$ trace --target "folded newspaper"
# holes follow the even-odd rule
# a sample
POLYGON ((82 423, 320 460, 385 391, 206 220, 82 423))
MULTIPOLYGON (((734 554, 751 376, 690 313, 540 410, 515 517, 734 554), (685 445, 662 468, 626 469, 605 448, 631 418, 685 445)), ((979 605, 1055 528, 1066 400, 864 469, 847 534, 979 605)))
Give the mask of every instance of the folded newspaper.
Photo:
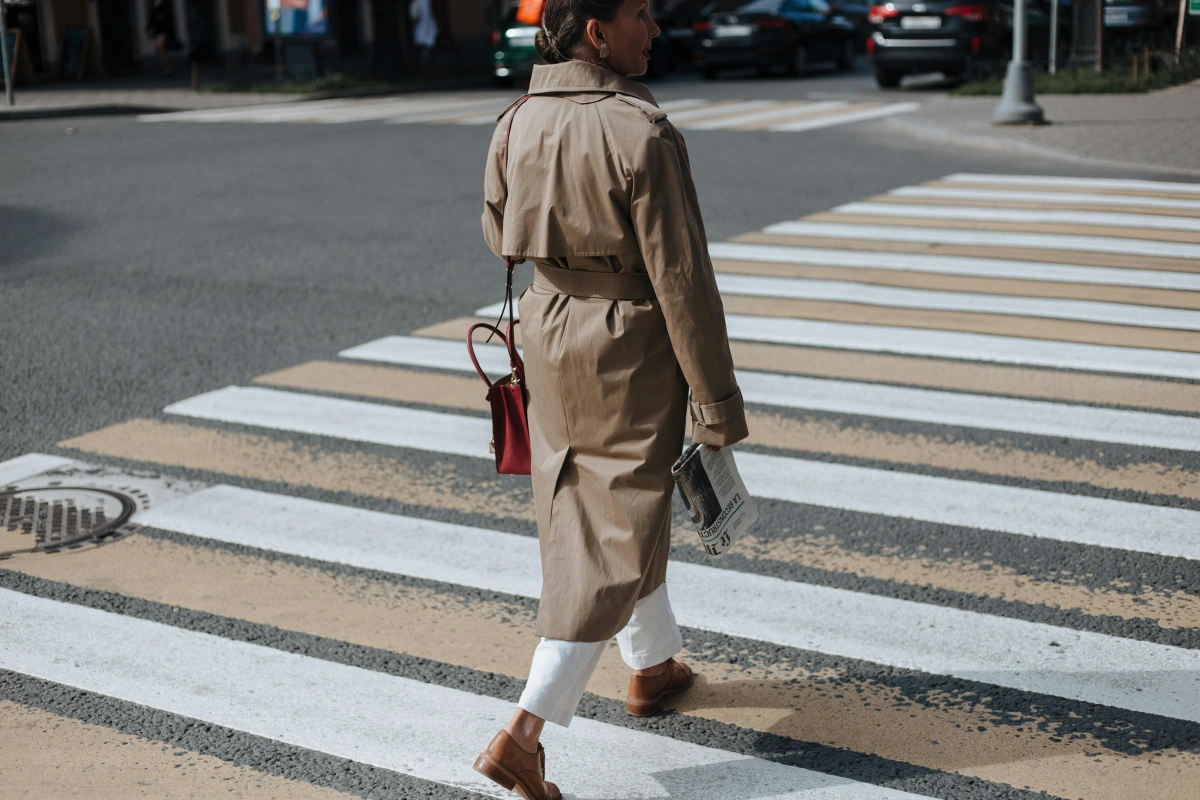
POLYGON ((758 511, 755 503, 749 495, 737 469, 731 448, 727 447, 714 451, 707 446, 692 444, 683 453, 671 469, 679 489, 680 494, 696 525, 704 549, 711 555, 719 556, 735 543, 758 518, 758 511))

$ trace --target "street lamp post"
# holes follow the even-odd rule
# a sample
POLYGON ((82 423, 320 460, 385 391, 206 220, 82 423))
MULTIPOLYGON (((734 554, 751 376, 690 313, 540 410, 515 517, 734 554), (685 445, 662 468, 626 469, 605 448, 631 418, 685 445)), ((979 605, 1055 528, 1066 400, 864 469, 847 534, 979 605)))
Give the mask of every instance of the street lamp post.
POLYGON ((1032 73, 1027 60, 1026 27, 1026 11, 1025 0, 1014 0, 1012 58, 1007 67, 1002 99, 993 111, 993 122, 997 124, 1040 124, 1045 121, 1043 109, 1035 102, 1034 97, 1032 73))
POLYGON ((3 62, 3 72, 7 105, 14 106, 12 72, 16 65, 10 63, 10 55, 8 47, 8 33, 4 16, 3 0, 0 0, 0 58, 3 62))

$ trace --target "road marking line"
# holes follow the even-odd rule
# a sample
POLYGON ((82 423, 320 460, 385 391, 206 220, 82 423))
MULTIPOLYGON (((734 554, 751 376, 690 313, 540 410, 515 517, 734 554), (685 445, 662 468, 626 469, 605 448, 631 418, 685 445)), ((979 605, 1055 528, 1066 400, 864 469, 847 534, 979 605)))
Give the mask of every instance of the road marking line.
POLYGON ((726 320, 729 338, 793 345, 944 358, 982 362, 1013 364, 1108 373, 1200 380, 1200 354, 993 335, 889 326, 726 314, 726 320))
MULTIPOLYGON (((668 571, 672 604, 678 621, 685 626, 850 658, 1200 722, 1200 651, 839 589, 672 560, 668 571)), ((492 530, 439 523, 219 485, 148 513, 145 524, 204 538, 326 561, 529 597, 540 596, 540 560, 537 539, 492 530)))
POLYGON ((1009 209, 967 206, 946 206, 892 203, 878 203, 866 201, 843 204, 832 209, 831 213, 870 216, 901 217, 919 219, 986 221, 1037 224, 1062 224, 1113 227, 1146 228, 1186 231, 1200 231, 1200 219, 1152 214, 1140 214, 1090 211, 1009 209))
POLYGON ((445 123, 464 122, 484 116, 494 122, 498 114, 509 105, 503 101, 488 100, 475 102, 465 106, 460 106, 455 109, 445 110, 437 109, 429 111, 408 113, 389 117, 381 120, 386 124, 445 123))
POLYGON ((717 274, 717 285, 722 294, 829 301, 903 308, 970 312, 1069 320, 1167 329, 1200 330, 1200 311, 1092 301, 969 293, 889 287, 855 282, 733 274, 717 274))
POLYGON ((1034 191, 974 189, 926 186, 907 186, 888 191, 888 195, 897 197, 989 201, 1005 201, 1034 204, 1061 204, 1125 206, 1187 210, 1200 210, 1200 201, 1193 201, 1167 198, 1075 192, 1034 191))
MULTIPOLYGON (((979 333, 893 326, 726 313, 728 338, 781 344, 909 355, 1111 373, 1200 380, 1200 354, 1168 350, 1104 345, 979 333)), ((476 316, 493 318, 501 314, 500 303, 476 311, 476 316)))
POLYGON ((35 476, 44 472, 66 466, 73 463, 73 459, 38 453, 32 453, 19 456, 0 463, 0 488, 29 477, 35 476))
POLYGON ((1200 291, 1200 274, 1167 271, 1081 266, 999 259, 814 248, 728 242, 709 244, 709 254, 714 259, 803 264, 838 267, 933 273, 1035 281, 1113 285, 1191 291, 1200 291))
POLYGON ((884 117, 913 112, 920 108, 920 103, 890 103, 880 107, 806 121, 801 121, 771 126, 766 130, 775 131, 798 132, 877 119, 884 117))
MULTIPOLYGON (((0 589, 0 666, 20 673, 448 785, 499 797, 501 790, 470 769, 474 758, 512 712, 512 702, 116 614, 0 589)), ((755 797, 799 800, 919 800, 913 795, 585 719, 575 719, 571 731, 547 730, 543 735, 548 749, 555 754, 552 775, 570 791, 584 797, 661 798, 671 797, 727 799, 729 785, 753 785, 755 797)))
POLYGON ((1134 179, 1117 179, 1083 178, 965 173, 955 173, 939 180, 950 183, 989 184, 1008 186, 1015 185, 1071 189, 1111 189, 1152 192, 1166 192, 1200 194, 1200 183, 1169 182, 1134 179))
MULTIPOLYGON (((1200 451, 1200 418, 953 392, 738 370, 737 380, 747 403, 951 425, 1160 448, 1200 451)), ((340 357, 411 366, 474 372, 461 343, 424 338, 391 336, 341 352, 340 357)), ((484 370, 499 374, 509 367, 504 347, 476 343, 475 351, 484 370)))
MULTIPOLYGON (((310 121, 322 124, 338 124, 389 119, 409 113, 438 112, 449 115, 460 109, 476 107, 483 101, 479 100, 434 98, 426 101, 411 99, 396 101, 365 103, 361 106, 350 108, 340 108, 328 113, 319 114, 297 121, 310 121)), ((494 99, 491 104, 496 105, 494 99)))
POLYGON ((774 108, 780 105, 779 101, 757 100, 739 102, 731 101, 718 101, 706 106, 682 111, 668 116, 673 122, 681 127, 680 123, 718 117, 726 117, 767 108, 774 108))
POLYGON ((893 241, 1078 251, 1191 259, 1200 260, 1200 245, 1181 243, 1107 237, 1058 234, 1048 234, 874 225, 794 221, 788 221, 770 225, 763 229, 763 233, 802 237, 817 237, 841 239, 864 239, 878 241, 893 241))
POLYGON ((724 117, 681 124, 679 127, 690 130, 712 130, 767 122, 778 119, 811 114, 845 107, 848 103, 844 101, 805 102, 799 101, 781 107, 739 115, 734 117, 724 117))
MULTIPOLYGON (((1200 512, 1097 498, 744 452, 739 458, 744 479, 757 496, 813 505, 1144 552, 1200 559, 1200 512)), ((167 406, 165 413, 209 420, 492 460, 487 450, 492 420, 254 387, 227 387, 167 406)))

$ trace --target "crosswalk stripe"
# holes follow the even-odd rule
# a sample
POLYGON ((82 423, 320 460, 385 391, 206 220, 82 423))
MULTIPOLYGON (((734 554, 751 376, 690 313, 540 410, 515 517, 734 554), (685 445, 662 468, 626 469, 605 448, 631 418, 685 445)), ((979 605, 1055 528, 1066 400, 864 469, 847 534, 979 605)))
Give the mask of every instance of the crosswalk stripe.
MULTIPOLYGON (((497 789, 470 768, 474 758, 511 711, 511 702, 485 696, 84 607, 0 590, 0 635, 4 642, 0 666, 47 680, 467 790, 499 796, 497 789)), ((826 800, 899 800, 913 795, 589 720, 577 719, 569 732, 548 729, 543 735, 547 749, 555 753, 552 776, 585 796, 661 798, 666 780, 672 795, 722 800, 730 782, 754 786, 756 797, 826 800)))
MULTIPOLYGON (((726 321, 729 338, 783 344, 911 355, 1113 373, 1200 380, 1200 354, 1151 348, 1106 345, 981 333, 875 324, 727 313, 726 321)), ((495 318, 500 312, 499 304, 478 309, 476 316, 495 318)))
POLYGON ((844 114, 810 120, 804 120, 769 126, 768 130, 782 132, 798 132, 839 125, 872 120, 911 112, 920 109, 920 103, 894 103, 881 106, 871 109, 865 109, 844 114))
POLYGON ((0 463, 0 488, 17 481, 54 469, 60 468, 72 463, 72 459, 43 454, 25 454, 0 463))
POLYGON ((138 121, 149 122, 183 121, 206 122, 235 121, 255 118, 261 115, 266 115, 283 119, 290 115, 309 113, 315 109, 333 109, 352 106, 359 102, 351 99, 333 99, 324 101, 287 102, 187 111, 144 114, 137 117, 138 121))
POLYGON ((1023 186, 1071 189, 1111 189, 1146 193, 1151 195, 1156 192, 1169 192, 1193 194, 1200 194, 1200 183, 1169 182, 1134 179, 1081 178, 1069 177, 991 174, 969 173, 957 173, 943 177, 941 181, 954 184, 979 184, 1001 186, 1023 186))
POLYGON ((1169 329, 1200 330, 1200 311, 1089 301, 922 290, 839 281, 724 274, 717 274, 717 284, 722 294, 818 300, 904 308, 971 312, 1094 322, 1098 323, 1169 329))
MULTIPOLYGON (((951 392, 737 370, 738 382, 747 403, 824 411, 1053 436, 1064 436, 1087 440, 1196 451, 1200 450, 1200 418, 1177 416, 951 392)), ((340 357, 467 372, 474 371, 460 343, 425 338, 392 336, 342 351, 340 357)), ((509 361, 504 347, 477 343, 474 349, 483 369, 494 376, 506 371, 509 361)))
POLYGON ((821 265, 862 269, 921 272, 1034 281, 1113 285, 1189 291, 1200 291, 1200 274, 1158 270, 1079 266, 1004 259, 846 250, 729 242, 709 244, 709 255, 714 259, 821 265))
POLYGON ((847 203, 830 210, 836 214, 975 221, 989 221, 1040 224, 1054 223, 1188 231, 1193 232, 1200 231, 1200 219, 1170 216, 1150 213, 1123 213, 1092 211, 1033 210, 991 208, 972 206, 945 206, 893 203, 878 203, 866 201, 847 203))
MULTIPOLYGON (((360 106, 348 109, 339 109, 334 113, 320 113, 302 117, 297 121, 309 121, 325 124, 339 124, 377 120, 388 120, 407 115, 439 112, 444 115, 454 114, 457 110, 477 107, 482 104, 479 100, 434 98, 423 100, 409 98, 402 100, 366 103, 360 106)), ((497 105, 494 99, 489 105, 497 105)))
MULTIPOLYGON (((812 585, 674 560, 669 567, 669 588, 676 617, 685 626, 819 652, 1182 719, 1200 721, 1200 652, 951 608, 812 585), (1108 673, 1101 664, 1121 664, 1121 672, 1108 673)), ((150 512, 142 521, 152 526, 245 546, 528 597, 540 595, 539 545, 534 538, 483 529, 455 526, 219 485, 150 512)))
MULTIPOLYGON (((775 649, 775 644, 738 642, 738 659, 731 664, 723 651, 705 647, 717 638, 698 630, 681 655, 705 679, 666 705, 679 714, 665 723, 686 730, 694 719, 715 721, 792 740, 988 780, 1071 797, 1067 788, 1084 786, 1097 757, 1104 759, 1107 791, 1088 791, 1090 800, 1127 800, 1121 776, 1130 776, 1146 797, 1186 797, 1200 765, 1200 758, 1169 745, 1144 753, 1128 744, 1141 733, 1116 722, 1124 713, 1107 707, 1075 708, 1080 715, 1068 721, 1045 713, 1040 701, 1011 692, 998 693, 1007 724, 992 725, 998 707, 991 702, 954 704, 903 702, 945 683, 938 676, 891 676, 889 667, 864 664, 839 675, 836 692, 829 692, 821 664, 797 654, 759 666, 757 660, 775 649), (1063 725, 1078 731, 1063 740, 1063 725), (975 761, 974 753, 988 753, 990 757, 975 761)), ((198 612, 309 636, 337 640, 350 646, 377 649, 447 665, 449 675, 459 667, 520 681, 527 676, 536 611, 532 603, 513 603, 507 596, 462 589, 454 584, 399 580, 375 570, 358 571, 304 558, 304 564, 271 551, 223 547, 221 543, 147 533, 123 538, 120 548, 95 549, 84 559, 17 559, 4 567, 49 581, 198 612), (154 563, 153 571, 127 568, 139 563, 154 563), (453 636, 447 636, 447 620, 453 620, 453 636)), ((610 645, 588 687, 589 694, 617 701, 625 698, 629 670, 610 645)), ((985 582, 1006 571, 1000 564, 960 574, 951 558, 941 576, 985 582)), ((1164 600, 1144 593, 1123 595, 1126 611, 1143 598, 1152 605, 1133 616, 1145 618, 1164 600)), ((1033 579, 1013 582, 1016 587, 1083 588, 1033 579)), ((807 746, 807 766, 826 762, 807 746)), ((1042 595, 1031 601, 1062 607, 1042 595)), ((689 542, 685 535, 675 534, 676 545, 689 542)), ((995 596, 1010 596, 991 584, 995 596)), ((1015 601, 1031 599, 1017 590, 1015 601)), ((1190 723, 1168 723, 1177 729, 1190 723)))
POLYGON ((1200 260, 1200 245, 1183 243, 1094 236, 987 231, 820 222, 788 221, 770 225, 763 229, 763 233, 789 236, 912 242, 1017 248, 1063 250, 1163 257, 1200 260))
MULTIPOLYGON (((945 436, 941 428, 926 432, 888 430, 877 425, 874 417, 852 420, 783 414, 754 406, 745 382, 741 386, 750 406, 746 414, 749 433, 746 444, 877 462, 947 470, 958 473, 1086 485, 1102 489, 1200 500, 1200 472, 1173 465, 1174 455, 1168 453, 1107 465, 1085 455, 1050 452, 990 434, 983 437, 945 436)), ((449 375, 392 365, 315 361, 255 377, 255 385, 371 400, 425 404, 435 396, 439 409, 489 412, 478 378, 472 374, 449 375)), ((782 406, 821 406, 829 393, 819 388, 802 396, 780 396, 782 406)), ((1029 423, 1023 417, 1011 422, 1010 407, 1003 407, 996 422, 975 418, 975 424, 999 431, 1029 423)), ((922 398, 904 397, 898 403, 900 410, 882 409, 879 418, 907 418, 911 405, 920 410, 922 398)), ((1095 440, 1115 439, 1133 432, 1130 425, 1116 424, 1110 430, 1095 428, 1095 440)), ((864 398, 852 397, 848 403, 834 405, 844 412, 854 408, 858 399, 874 399, 875 384, 864 384, 864 398)), ((1187 450, 1187 430, 1167 446, 1187 450)), ((847 392, 842 381, 833 381, 835 395, 847 392)), ((1054 440, 1081 427, 1053 432, 1054 440)), ((956 420, 935 418, 935 423, 952 424, 956 420)), ((980 405, 969 404, 972 413, 984 410, 980 405)), ((1085 412, 1081 424, 1096 421, 1085 412)), ((950 392, 951 407, 960 395, 950 392)), ((757 391, 753 397, 768 403, 757 391)))
POLYGON ((685 122, 678 127, 690 130, 708 130, 764 123, 783 118, 798 117, 845 107, 849 104, 845 101, 823 101, 819 102, 804 102, 788 103, 780 107, 746 113, 731 117, 722 117, 715 119, 705 119, 692 122, 685 122))
POLYGON ((773 108, 779 105, 777 101, 757 100, 750 101, 719 101, 705 106, 669 114, 669 119, 679 127, 686 127, 680 123, 689 123, 695 121, 720 117, 724 118, 769 108, 773 108))
MULTIPOLYGON (((1089 497, 745 452, 739 458, 746 482, 760 497, 882 515, 1158 554, 1200 558, 1200 541, 1193 535, 1200 525, 1200 511, 1139 504, 1089 497)), ((491 421, 486 419, 253 387, 227 387, 167 406, 167 414, 485 459, 490 459, 486 446, 491 437, 491 421)))
POLYGON ((405 124, 428 123, 448 124, 453 123, 471 123, 476 120, 485 118, 491 122, 495 122, 498 114, 505 109, 508 105, 494 102, 483 102, 449 111, 440 110, 391 116, 381 120, 386 124, 405 124))
POLYGON ((981 189, 923 186, 906 186, 891 190, 885 195, 891 197, 978 201, 1000 201, 1034 205, 1084 205, 1140 207, 1151 209, 1163 209, 1200 211, 1200 200, 1184 200, 1168 198, 1076 192, 1032 191, 997 189, 981 189))
POLYGON ((783 344, 946 358, 1098 372, 1200 380, 1200 354, 1161 350, 1099 345, 964 332, 890 326, 727 314, 726 319, 729 338, 783 344))

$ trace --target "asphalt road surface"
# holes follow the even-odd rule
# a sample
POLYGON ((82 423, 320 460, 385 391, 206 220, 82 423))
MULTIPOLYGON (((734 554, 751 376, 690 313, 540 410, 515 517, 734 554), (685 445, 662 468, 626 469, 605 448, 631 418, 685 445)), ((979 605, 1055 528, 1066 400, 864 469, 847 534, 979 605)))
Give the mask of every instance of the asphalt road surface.
MULTIPOLYGON (((0 488, 0 694, 0 797, 503 797, 469 767, 518 696, 528 667, 539 578, 528 479, 495 475, 482 387, 466 359, 461 336, 502 295, 503 269, 480 238, 482 165, 494 118, 515 93, 477 91, 174 115, 9 123, 0 128, 0 488)), ((678 507, 669 586, 698 683, 658 717, 635 721, 622 710, 627 672, 610 647, 570 730, 547 730, 548 776, 574 798, 1161 798, 1200 798, 1200 183, 938 146, 901 137, 885 121, 937 96, 935 82, 881 94, 862 71, 790 80, 672 78, 653 89, 688 141, 751 425, 738 459, 763 518, 723 559, 706 557, 678 507)), ((483 363, 498 374, 504 359, 489 344, 483 363)))

